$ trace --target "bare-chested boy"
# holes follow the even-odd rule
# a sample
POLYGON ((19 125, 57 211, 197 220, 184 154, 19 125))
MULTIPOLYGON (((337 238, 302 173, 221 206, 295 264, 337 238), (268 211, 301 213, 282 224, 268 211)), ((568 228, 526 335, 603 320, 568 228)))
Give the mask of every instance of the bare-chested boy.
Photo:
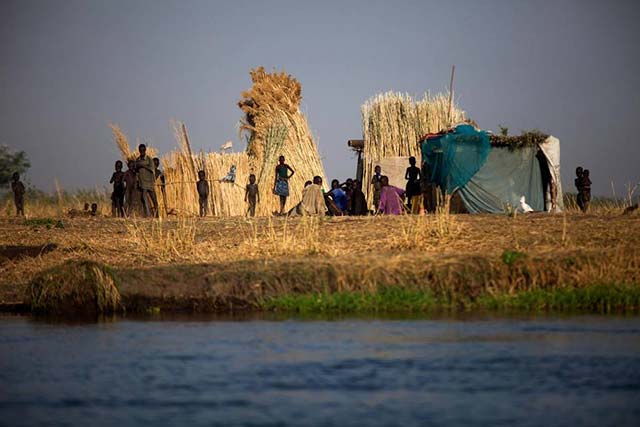
POLYGON ((111 196, 112 202, 112 216, 117 217, 125 217, 124 208, 125 186, 124 177, 125 173, 122 170, 123 165, 122 161, 119 160, 115 162, 115 171, 112 175, 110 182, 113 186, 113 191, 111 196))
POLYGON ((208 210, 209 185, 206 179, 206 175, 204 170, 199 170, 198 175, 197 190, 199 198, 199 212, 201 218, 207 216, 208 210))
POLYGON ((249 178, 249 182, 246 186, 245 193, 245 202, 248 202, 248 213, 250 217, 255 217, 255 212, 256 206, 259 201, 259 193, 258 184, 256 184, 256 178, 255 174, 250 174, 249 178))

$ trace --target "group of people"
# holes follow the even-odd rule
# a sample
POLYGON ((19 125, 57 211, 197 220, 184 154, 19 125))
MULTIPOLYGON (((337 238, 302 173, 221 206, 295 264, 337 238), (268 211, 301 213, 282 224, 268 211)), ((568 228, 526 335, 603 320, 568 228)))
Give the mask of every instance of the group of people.
POLYGON ((158 199, 155 190, 156 181, 160 181, 162 194, 165 195, 165 177, 160 168, 159 158, 152 158, 146 154, 146 144, 140 144, 138 148, 139 157, 127 161, 127 170, 123 172, 123 162, 119 160, 115 162, 115 170, 111 177, 110 182, 113 186, 113 191, 111 196, 112 206, 112 217, 123 217, 132 216, 139 209, 145 217, 159 217, 158 199))
MULTIPOLYGON (((404 178, 406 182, 404 189, 391 185, 387 176, 383 175, 380 165, 375 166, 374 173, 370 183, 373 191, 373 203, 370 209, 360 180, 350 178, 341 183, 336 179, 332 180, 330 191, 324 191, 322 177, 316 176, 304 184, 301 201, 286 213, 285 208, 287 199, 290 195, 289 181, 295 174, 294 169, 285 162, 285 156, 280 156, 275 170, 273 193, 279 197, 280 209, 277 215, 329 215, 333 216, 378 214, 395 215, 435 211, 435 194, 437 190, 430 182, 430 172, 427 165, 423 164, 422 168, 417 167, 415 157, 410 157, 404 178)), ((159 206, 155 188, 158 181, 166 207, 165 177, 160 167, 160 159, 148 157, 145 143, 138 146, 138 158, 127 160, 127 170, 123 172, 123 162, 119 160, 115 162, 115 170, 110 179, 113 189, 111 198, 112 204, 112 217, 129 217, 138 212, 146 217, 159 217, 159 206)), ((588 210, 591 198, 591 182, 588 169, 578 167, 576 171, 575 186, 577 190, 577 204, 584 213, 588 210)), ((200 169, 196 186, 199 204, 199 216, 208 216, 210 190, 205 171, 200 169)), ((244 200, 247 205, 247 215, 253 217, 261 198, 255 174, 249 174, 249 181, 246 185, 244 200)), ((12 175, 11 188, 13 192, 17 215, 24 216, 24 204, 25 186, 20 180, 20 176, 17 172, 12 175)), ((91 207, 94 215, 97 205, 91 207)))
POLYGON ((409 166, 406 170, 405 175, 406 184, 404 189, 391 185, 387 176, 383 175, 380 165, 375 166, 371 183, 373 190, 373 205, 371 210, 362 188, 362 184, 359 180, 350 178, 341 183, 336 179, 332 180, 330 190, 325 192, 322 187, 322 180, 321 176, 315 176, 312 181, 306 181, 303 191, 301 202, 288 212, 283 211, 289 193, 288 181, 295 172, 285 161, 284 157, 280 156, 279 163, 276 167, 274 186, 273 192, 280 197, 280 208, 279 215, 302 215, 306 214, 340 216, 349 215, 356 216, 373 214, 399 215, 406 212, 419 213, 424 209, 432 212, 432 187, 429 183, 429 171, 425 165, 422 169, 417 167, 415 157, 409 158, 409 166))

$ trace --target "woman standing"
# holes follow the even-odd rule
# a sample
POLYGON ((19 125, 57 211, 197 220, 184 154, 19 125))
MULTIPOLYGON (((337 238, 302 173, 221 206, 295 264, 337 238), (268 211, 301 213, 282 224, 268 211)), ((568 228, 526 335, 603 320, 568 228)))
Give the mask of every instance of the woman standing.
POLYGON ((284 216, 285 210, 284 212, 287 197, 289 196, 289 186, 288 182, 290 178, 294 175, 295 171, 291 167, 285 163, 285 157, 281 155, 279 158, 279 164, 276 166, 275 171, 274 194, 278 195, 280 199, 280 210, 279 214, 284 216))

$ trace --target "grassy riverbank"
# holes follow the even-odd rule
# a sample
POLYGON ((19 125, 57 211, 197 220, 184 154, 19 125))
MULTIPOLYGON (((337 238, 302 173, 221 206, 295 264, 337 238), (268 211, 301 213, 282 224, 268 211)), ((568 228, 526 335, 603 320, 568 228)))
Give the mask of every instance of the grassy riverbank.
POLYGON ((230 218, 155 220, 120 220, 108 218, 54 218, 50 221, 0 220, 0 302, 7 303, 23 302, 33 289, 33 282, 44 275, 60 283, 57 274, 72 278, 82 261, 90 261, 113 272, 120 298, 119 307, 130 311, 186 311, 193 312, 255 310, 352 313, 357 312, 420 312, 436 310, 582 310, 598 312, 640 311, 640 215, 615 212, 585 215, 574 213, 563 215, 534 214, 525 216, 467 215, 412 217, 256 219, 230 218))

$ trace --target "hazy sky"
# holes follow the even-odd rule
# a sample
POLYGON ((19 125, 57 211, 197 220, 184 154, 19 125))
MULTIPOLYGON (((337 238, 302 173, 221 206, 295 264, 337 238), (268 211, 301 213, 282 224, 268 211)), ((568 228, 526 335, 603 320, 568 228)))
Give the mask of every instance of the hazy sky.
POLYGON ((168 123, 172 117, 186 122, 195 149, 216 150, 225 140, 234 140, 236 150, 245 149, 236 132, 241 113, 236 104, 241 92, 251 86, 249 70, 257 66, 288 71, 302 83, 303 109, 318 143, 328 177, 346 178, 355 174, 355 158, 346 145, 346 139, 361 137, 360 104, 378 92, 391 90, 420 95, 425 91, 438 92, 447 89, 451 64, 456 64, 456 100, 482 128, 496 130, 501 123, 513 131, 538 128, 561 139, 564 189, 573 190, 573 171, 578 164, 590 168, 594 193, 610 195, 612 179, 620 193, 626 183, 640 182, 640 148, 636 124, 640 115, 640 1, 335 1, 97 1, 0 1, 0 142, 28 152, 33 164, 27 178, 38 187, 49 190, 55 176, 65 188, 106 186, 118 155, 107 123, 118 122, 134 143, 136 138, 150 141, 164 152, 176 146, 168 123))

